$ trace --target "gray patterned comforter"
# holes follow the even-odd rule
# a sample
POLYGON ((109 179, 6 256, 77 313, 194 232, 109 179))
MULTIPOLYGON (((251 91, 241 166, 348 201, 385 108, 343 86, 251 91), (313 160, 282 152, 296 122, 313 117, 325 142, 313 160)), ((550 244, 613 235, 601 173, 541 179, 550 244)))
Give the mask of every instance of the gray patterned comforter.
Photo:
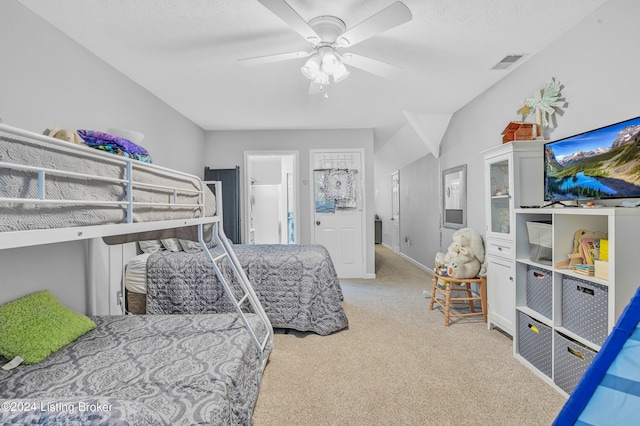
MULTIPOLYGON (((96 328, 38 364, 21 366, 9 371, 0 370, 0 423, 4 424, 13 421, 23 424, 45 420, 52 424, 102 424, 243 425, 252 424, 252 414, 257 398, 262 371, 255 346, 236 314, 217 315, 123 316, 93 317, 96 328), (81 405, 98 407, 95 412, 80 411, 81 405), (36 402, 34 406, 25 405, 25 402, 36 402), (42 411, 54 406, 49 414, 42 411)), ((254 315, 248 315, 248 320, 264 334, 264 328, 254 315)))
MULTIPOLYGON (((271 322, 273 327, 315 332, 320 335, 326 335, 348 327, 348 321, 342 305, 342 291, 332 261, 326 248, 320 245, 234 245, 233 248, 271 322)), ((220 284, 208 260, 202 252, 165 252, 153 253, 147 261, 147 313, 152 314, 232 312, 233 307, 220 284)), ((231 278, 230 267, 223 263, 221 269, 226 277, 231 278)), ((211 252, 215 255, 223 252, 217 246, 211 252)), ((231 279, 231 287, 237 287, 231 279)))

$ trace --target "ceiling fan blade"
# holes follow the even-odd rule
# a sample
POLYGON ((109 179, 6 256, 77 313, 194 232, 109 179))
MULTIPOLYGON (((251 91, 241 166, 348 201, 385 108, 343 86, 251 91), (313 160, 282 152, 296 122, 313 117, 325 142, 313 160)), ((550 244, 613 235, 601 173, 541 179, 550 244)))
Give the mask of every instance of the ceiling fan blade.
POLYGON ((392 28, 412 20, 412 13, 404 3, 397 1, 368 18, 347 31, 338 38, 338 43, 344 47, 352 46, 373 36, 392 28))
POLYGON ((311 55, 313 51, 310 52, 300 51, 298 52, 294 52, 278 54, 257 57, 240 59, 238 61, 244 64, 249 65, 259 65, 271 63, 288 60, 307 57, 311 55))
POLYGON ((310 95, 323 93, 325 91, 325 87, 323 85, 315 83, 312 81, 310 84, 308 92, 310 95))
POLYGON ((349 53, 347 53, 340 56, 345 64, 388 79, 393 79, 397 77, 402 70, 402 68, 380 61, 367 57, 349 53))
POLYGON ((313 43, 319 42, 320 38, 317 34, 297 12, 284 0, 258 0, 259 2, 273 13, 290 26, 307 40, 313 43))

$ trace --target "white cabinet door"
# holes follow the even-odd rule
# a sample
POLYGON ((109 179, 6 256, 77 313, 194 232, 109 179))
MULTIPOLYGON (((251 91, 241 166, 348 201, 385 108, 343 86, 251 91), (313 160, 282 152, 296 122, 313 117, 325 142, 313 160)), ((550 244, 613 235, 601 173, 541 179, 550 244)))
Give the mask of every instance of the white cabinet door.
POLYGON ((488 313, 489 327, 493 325, 498 327, 509 334, 513 336, 515 319, 515 292, 514 265, 512 261, 494 256, 487 256, 488 263, 487 272, 488 313))

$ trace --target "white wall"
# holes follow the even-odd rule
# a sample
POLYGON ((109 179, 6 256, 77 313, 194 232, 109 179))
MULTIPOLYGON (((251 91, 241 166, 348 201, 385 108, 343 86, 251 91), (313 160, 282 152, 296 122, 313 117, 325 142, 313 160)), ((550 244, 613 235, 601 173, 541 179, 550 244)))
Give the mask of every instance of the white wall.
MULTIPOLYGON (((136 129, 146 135, 142 144, 151 153, 154 163, 202 176, 203 171, 204 131, 132 81, 13 0, 1 0, 0 5, 0 116, 6 124, 39 133, 50 127, 101 130, 111 127, 136 129)), ((51 245, 38 248, 0 251, 0 267, 3 277, 0 287, 3 300, 20 296, 41 288, 55 288, 58 296, 76 309, 84 311, 86 273, 85 266, 87 244, 83 242, 51 245), (27 268, 30 278, 24 279, 22 274, 27 268)))
MULTIPOLYGON (((311 195, 309 153, 310 149, 333 149, 364 148, 365 154, 365 188, 367 202, 366 231, 366 274, 374 274, 374 235, 373 156, 373 131, 369 129, 349 129, 347 130, 299 130, 231 131, 219 131, 207 132, 205 148, 205 164, 212 168, 228 168, 243 164, 244 151, 290 150, 298 150, 300 163, 298 181, 300 209, 296 223, 299 228, 301 245, 311 243, 311 195)), ((241 181, 241 190, 244 191, 245 183, 241 181)), ((244 180, 243 172, 240 180, 244 180)), ((242 194, 243 205, 245 198, 242 194)), ((244 211, 245 205, 240 207, 244 211)))
MULTIPOLYGON (((640 59, 636 53, 640 32, 637 19, 640 14, 640 2, 633 0, 610 0, 581 23, 568 31, 544 50, 520 66, 505 78, 455 113, 441 144, 441 156, 438 162, 441 170, 467 163, 468 204, 468 226, 484 234, 485 229, 483 168, 481 152, 501 143, 501 133, 508 123, 520 119, 516 112, 523 102, 553 77, 565 86, 562 92, 568 103, 563 115, 557 117, 558 127, 547 132, 546 139, 561 138, 640 115, 638 73, 640 59)), ((425 217, 416 218, 406 217, 401 211, 401 227, 419 228, 420 223, 439 223, 434 211, 428 210, 425 217)), ((441 228, 442 240, 431 239, 427 240, 428 254, 447 247, 455 230, 441 228)), ((438 186, 426 186, 418 192, 427 200, 438 199, 438 186)), ((416 196, 416 192, 407 193, 407 184, 401 173, 401 197, 416 196)), ((390 211, 390 197, 387 205, 376 205, 378 211, 390 211)), ((386 177, 377 175, 376 182, 383 182, 386 177)), ((387 172, 376 164, 376 171, 387 172)), ((376 197, 386 203, 386 196, 376 197)))

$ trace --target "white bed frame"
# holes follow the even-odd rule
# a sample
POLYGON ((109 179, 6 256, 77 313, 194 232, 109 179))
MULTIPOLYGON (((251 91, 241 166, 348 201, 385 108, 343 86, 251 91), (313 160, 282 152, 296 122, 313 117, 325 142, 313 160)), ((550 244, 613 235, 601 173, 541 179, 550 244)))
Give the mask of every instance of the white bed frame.
POLYGON ((126 179, 117 179, 60 169, 46 168, 0 161, 0 169, 9 169, 33 173, 38 178, 38 198, 11 198, 0 196, 0 204, 15 203, 42 205, 62 205, 83 206, 100 205, 105 206, 114 205, 126 208, 126 220, 121 223, 0 232, 0 250, 46 244, 130 234, 152 231, 197 226, 199 243, 209 259, 219 279, 256 346, 263 369, 266 365, 269 351, 273 344, 273 328, 262 306, 223 231, 222 222, 222 187, 220 182, 204 182, 196 176, 118 156, 84 146, 80 146, 2 124, 0 124, 0 131, 28 140, 39 145, 44 149, 54 146, 59 151, 112 164, 116 163, 126 168, 126 179), (46 199, 45 192, 47 177, 53 175, 87 179, 94 181, 102 181, 123 186, 126 190, 127 197, 126 201, 116 200, 54 200, 46 199), (142 222, 133 222, 133 215, 135 210, 138 206, 171 208, 198 207, 202 216, 182 219, 142 222), (135 163, 135 168, 147 168, 167 176, 185 177, 198 182, 199 187, 197 191, 163 185, 156 185, 133 180, 132 169, 135 163), (144 203, 134 202, 131 195, 133 187, 174 192, 173 203, 144 203), (244 294, 237 300, 217 264, 227 258, 244 294), (245 303, 249 304, 264 323, 267 333, 264 339, 259 339, 247 320, 242 308, 245 303), (224 250, 223 254, 214 258, 205 244, 203 227, 208 224, 213 224, 213 237, 224 250), (208 191, 207 184, 215 184, 216 212, 214 216, 206 216, 205 207, 205 192, 208 191), (200 202, 196 204, 179 203, 177 194, 181 192, 198 193, 200 202))

